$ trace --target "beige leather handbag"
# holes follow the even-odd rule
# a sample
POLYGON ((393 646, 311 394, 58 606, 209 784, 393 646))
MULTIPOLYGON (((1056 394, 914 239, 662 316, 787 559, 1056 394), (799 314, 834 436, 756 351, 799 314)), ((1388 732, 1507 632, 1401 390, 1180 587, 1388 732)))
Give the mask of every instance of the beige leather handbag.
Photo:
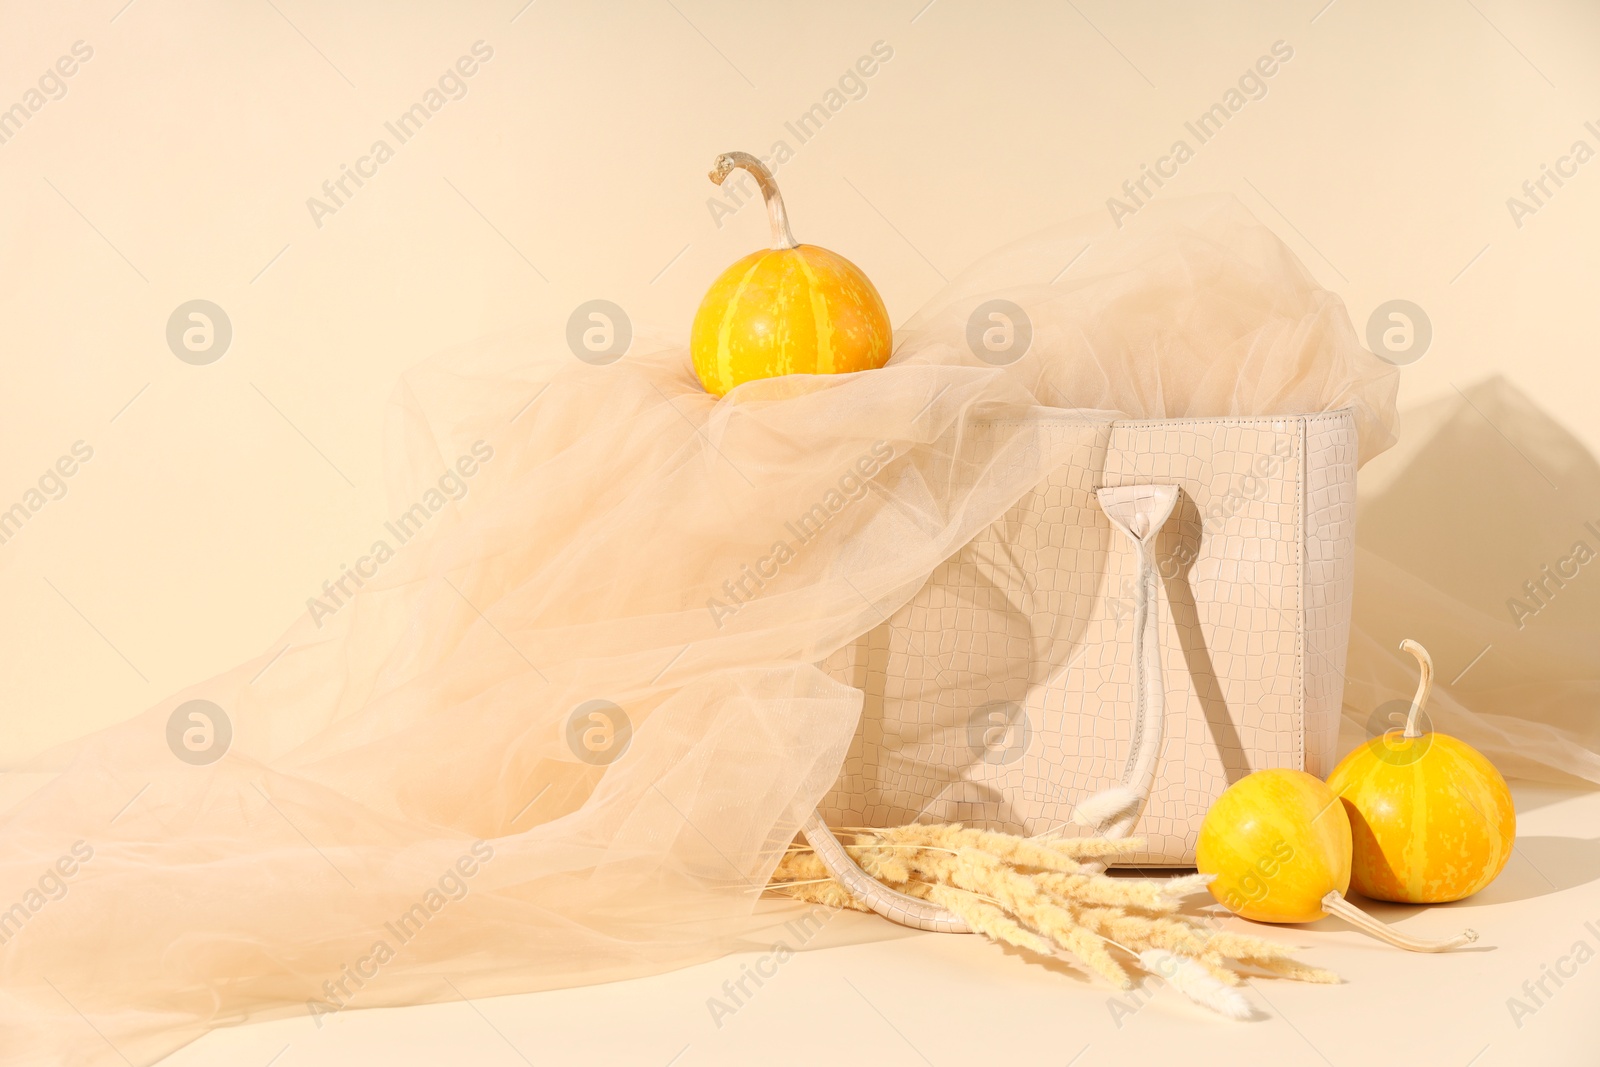
POLYGON ((1192 866, 1199 826, 1210 804, 1228 784, 1259 768, 1290 766, 1324 777, 1335 757, 1353 584, 1356 430, 1349 410, 1311 415, 1110 422, 1085 435, 1076 455, 935 572, 921 590, 889 619, 825 661, 825 670, 865 692, 862 717, 840 778, 804 830, 821 857, 855 894, 890 918, 928 929, 965 928, 944 910, 891 891, 855 868, 826 827, 954 821, 1031 836, 1062 833, 1125 836, 1136 827, 1149 846, 1127 861, 1135 865, 1192 866))

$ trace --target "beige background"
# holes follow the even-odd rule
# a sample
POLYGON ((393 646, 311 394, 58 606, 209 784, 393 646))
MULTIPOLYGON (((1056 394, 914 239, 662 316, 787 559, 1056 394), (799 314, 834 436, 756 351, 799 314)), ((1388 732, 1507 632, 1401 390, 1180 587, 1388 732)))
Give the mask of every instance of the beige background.
POLYGON ((780 6, 679 0, 593 7, 544 1, 440 5, 115 1, 5 6, 0 41, 0 105, 9 106, 80 39, 95 53, 0 151, 0 435, 0 507, 16 502, 80 438, 95 456, 0 552, 1 758, 9 760, 146 707, 170 691, 267 648, 308 599, 373 540, 387 515, 381 468, 383 410, 398 372, 428 354, 496 329, 537 322, 562 357, 565 319, 579 302, 603 296, 626 308, 638 329, 683 338, 700 293, 719 269, 766 237, 759 209, 714 222, 704 172, 717 151, 788 141, 796 154, 779 172, 799 236, 850 255, 878 282, 896 323, 982 252, 1048 223, 1099 209, 1280 39, 1295 55, 1160 194, 1231 190, 1287 240, 1322 281, 1343 293, 1359 330, 1378 303, 1401 296, 1426 308, 1436 332, 1431 350, 1405 373, 1402 401, 1411 406, 1501 374, 1595 451, 1600 451, 1592 329, 1600 221, 1600 160, 1591 161, 1518 230, 1504 202, 1522 185, 1600 123, 1600 5, 1451 0, 1406 3, 981 5, 949 2, 780 6), (320 229, 305 202, 349 165, 479 39, 494 57, 320 229), (195 297, 222 305, 235 329, 230 350, 208 367, 181 363, 164 343, 168 315, 195 297), (880 39, 895 52, 851 102, 805 145, 784 130, 880 39))
MULTIPOLYGON (((1312 0, 1284 4, 1077 3, 985 5, 947 0, 793 6, 677 0, 598 6, 548 2, 316 4, 301 0, 0 4, 0 109, 18 103, 79 40, 94 53, 0 148, 0 510, 16 502, 80 439, 95 455, 0 551, 0 766, 142 709, 177 688, 267 649, 314 593, 376 538, 389 514, 382 478, 382 420, 395 377, 422 357, 493 330, 536 324, 562 359, 566 318, 581 301, 604 297, 626 308, 637 330, 683 339, 699 295, 720 268, 766 239, 758 208, 716 222, 704 173, 717 151, 794 149, 779 174, 798 236, 849 255, 877 282, 897 324, 976 256, 1043 225, 1099 210, 1280 40, 1295 54, 1158 195, 1230 190, 1286 239, 1323 283, 1343 293, 1359 331, 1381 302, 1405 297, 1427 310, 1433 347, 1403 374, 1402 407, 1415 408, 1499 376, 1592 453, 1600 452, 1593 328, 1600 219, 1600 158, 1589 162, 1518 228, 1505 202, 1582 139, 1600 146, 1600 6, 1590 2, 1312 0), (179 304, 199 297, 226 309, 234 340, 217 363, 189 366, 166 346, 166 321, 179 304), (880 40, 894 50, 865 88, 804 145, 786 128, 880 40), (405 145, 384 130, 480 40, 494 54, 405 145), (306 203, 382 136, 395 156, 318 227, 306 203)), ((1540 546, 1506 573, 1532 573, 1548 556, 1540 546)), ((1383 486, 1388 459, 1367 468, 1363 487, 1383 486)))

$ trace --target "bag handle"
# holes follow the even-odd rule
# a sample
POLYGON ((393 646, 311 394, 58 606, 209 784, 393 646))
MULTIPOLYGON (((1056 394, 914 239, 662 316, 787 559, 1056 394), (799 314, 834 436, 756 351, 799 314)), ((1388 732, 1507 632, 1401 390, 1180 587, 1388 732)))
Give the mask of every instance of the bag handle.
MULTIPOLYGON (((1071 820, 1109 838, 1125 838, 1136 825, 1153 785, 1164 733, 1164 680, 1161 665, 1157 611, 1160 578, 1155 553, 1156 537, 1177 504, 1177 485, 1135 485, 1098 488, 1097 499, 1113 526, 1130 539, 1138 555, 1138 576, 1135 591, 1133 624, 1134 662, 1134 722, 1129 754, 1120 783, 1089 796, 1076 805, 1071 820)), ((862 871, 826 825, 819 811, 813 811, 801 831, 828 871, 857 900, 881 916, 903 925, 934 932, 970 933, 967 922, 946 909, 895 890, 862 871)), ((1086 872, 1100 873, 1104 863, 1084 864, 1086 872)))
POLYGON ((826 825, 819 811, 813 811, 800 831, 831 875, 858 901, 880 915, 902 925, 931 932, 965 933, 972 932, 966 921, 944 908, 893 889, 861 869, 826 825))
MULTIPOLYGON (((1152 789, 1164 734, 1165 689, 1161 661, 1157 612, 1160 576, 1155 554, 1156 538, 1177 504, 1177 485, 1134 485, 1098 488, 1097 497, 1110 522, 1133 543, 1138 557, 1133 616, 1134 720, 1130 747, 1121 782, 1085 798, 1075 807, 1072 820, 1108 838, 1124 838, 1133 830, 1152 789)), ((1099 872, 1105 864, 1092 864, 1099 872)))

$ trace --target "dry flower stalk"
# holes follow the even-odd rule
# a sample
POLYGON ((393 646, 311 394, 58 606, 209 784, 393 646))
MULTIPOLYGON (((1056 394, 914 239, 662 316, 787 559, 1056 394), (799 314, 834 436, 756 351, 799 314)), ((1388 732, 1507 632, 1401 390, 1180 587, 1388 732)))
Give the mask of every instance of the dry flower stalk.
MULTIPOLYGON (((1193 1000, 1232 1018, 1240 1018, 1239 966, 1290 980, 1323 983, 1339 982, 1337 975, 1290 959, 1291 947, 1251 935, 1215 929, 1205 919, 1180 912, 1184 898, 1205 890, 1208 876, 1192 875, 1166 879, 1119 878, 1100 873, 1096 865, 1142 849, 1139 838, 1032 839, 953 825, 914 824, 890 829, 859 831, 847 851, 865 871, 901 892, 933 902, 961 916, 972 929, 994 940, 1048 956, 1064 950, 1119 989, 1133 985, 1123 958, 1148 973, 1152 960, 1166 961, 1161 969, 1182 968, 1183 982, 1157 973, 1193 1000)), ((810 903, 867 911, 836 882, 810 848, 797 844, 783 855, 768 888, 810 903)))

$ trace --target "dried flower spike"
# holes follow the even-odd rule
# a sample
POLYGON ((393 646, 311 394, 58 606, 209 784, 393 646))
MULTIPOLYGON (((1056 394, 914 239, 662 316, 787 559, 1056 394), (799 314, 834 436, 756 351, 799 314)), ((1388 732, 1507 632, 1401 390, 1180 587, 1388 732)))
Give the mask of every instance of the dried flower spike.
MULTIPOLYGON (((1039 839, 949 825, 913 824, 884 830, 854 828, 854 843, 842 847, 862 871, 908 897, 941 908, 972 931, 1040 955, 1067 953, 1112 985, 1124 989, 1133 983, 1113 949, 1199 1004, 1229 1019, 1248 1019, 1254 1011, 1239 988, 1241 965, 1285 979, 1318 983, 1339 982, 1337 975, 1291 960, 1289 946, 1216 927, 1214 921, 1180 911, 1184 898, 1205 890, 1209 875, 1188 875, 1165 879, 1110 877, 1097 869, 1099 863, 1143 847, 1137 839, 1110 840, 1099 838, 1039 839)), ((809 846, 797 844, 782 856, 768 888, 813 903, 865 911, 871 910, 830 875, 828 867, 809 846)))

